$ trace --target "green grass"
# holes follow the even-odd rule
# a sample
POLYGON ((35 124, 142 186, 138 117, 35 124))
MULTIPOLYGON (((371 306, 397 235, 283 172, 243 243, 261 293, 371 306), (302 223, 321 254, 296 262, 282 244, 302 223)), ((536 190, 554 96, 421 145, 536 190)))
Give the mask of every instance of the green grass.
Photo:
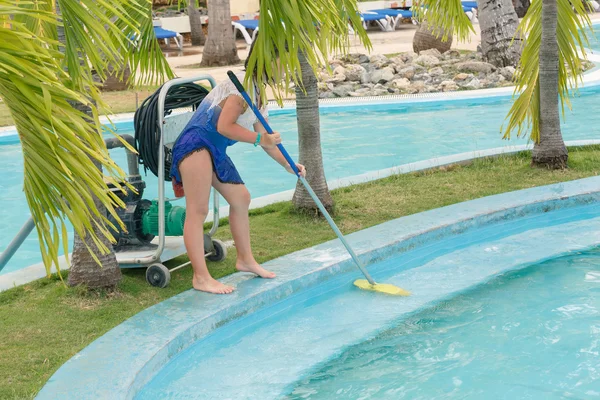
MULTIPOLYGON (((152 288, 146 284, 143 270, 126 270, 118 291, 113 293, 85 294, 81 289, 64 287, 56 278, 43 279, 0 294, 0 399, 32 398, 57 368, 95 339, 133 315, 161 301, 191 288, 191 268, 187 267, 174 273, 169 287, 165 289, 152 288)), ((600 174, 600 146, 570 150, 569 171, 549 171, 530 168, 528 153, 494 159, 479 160, 467 165, 448 167, 425 172, 394 176, 378 181, 340 189, 333 192, 336 203, 336 222, 344 233, 360 230, 398 217, 489 195, 596 175, 600 174)), ((294 213, 290 204, 286 202, 251 211, 251 232, 254 251, 257 259, 262 262, 335 238, 335 236, 325 221, 294 213)), ((212 275, 218 278, 234 272, 235 249, 223 263, 209 263, 212 275)), ((231 239, 225 219, 217 237, 227 240, 231 239)))

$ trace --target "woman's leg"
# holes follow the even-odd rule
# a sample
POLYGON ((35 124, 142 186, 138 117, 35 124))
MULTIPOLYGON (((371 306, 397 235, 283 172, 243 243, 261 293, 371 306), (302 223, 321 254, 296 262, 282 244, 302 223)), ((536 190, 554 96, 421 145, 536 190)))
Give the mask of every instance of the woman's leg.
POLYGON ((249 220, 248 213, 250 202, 250 195, 245 185, 239 184, 225 184, 220 182, 213 173, 212 186, 223 196, 230 205, 229 220, 232 234, 237 252, 236 268, 240 271, 251 272, 256 274, 263 278, 274 278, 275 274, 262 268, 256 261, 253 256, 250 243, 249 220))
POLYGON ((193 287, 197 290, 213 293, 222 294, 231 293, 235 288, 223 284, 212 277, 207 268, 204 255, 204 236, 203 227, 207 215, 212 176, 213 172, 210 154, 206 151, 198 151, 185 158, 180 164, 179 168, 184 188, 186 203, 186 216, 184 228, 184 242, 194 271, 193 287))

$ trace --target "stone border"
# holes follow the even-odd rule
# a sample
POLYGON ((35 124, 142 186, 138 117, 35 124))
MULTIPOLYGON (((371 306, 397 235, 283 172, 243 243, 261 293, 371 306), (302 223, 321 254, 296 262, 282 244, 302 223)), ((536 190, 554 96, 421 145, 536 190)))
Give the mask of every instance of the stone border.
MULTIPOLYGON (((236 273, 221 280, 226 283, 236 285, 239 290, 228 296, 216 296, 189 290, 141 312, 102 336, 68 361, 53 375, 38 395, 37 399, 92 399, 99 398, 132 399, 155 375, 169 361, 192 344, 224 324, 264 308, 304 289, 310 288, 346 273, 355 273, 355 267, 339 241, 334 240, 314 247, 296 252, 266 263, 266 267, 278 273, 278 279, 270 281, 254 279, 243 273, 236 273)), ((497 195, 453 205, 401 218, 352 234, 347 237, 358 255, 367 264, 386 259, 397 253, 425 246, 473 229, 556 210, 600 202, 600 176, 497 195)), ((570 240, 561 251, 581 250, 585 246, 570 240)), ((555 248, 536 252, 538 259, 557 255, 555 248)), ((596 238, 591 238, 587 248, 600 243, 596 238)))
MULTIPOLYGON (((512 154, 532 149, 532 145, 517 145, 463 153, 435 158, 380 170, 373 171, 354 176, 328 181, 328 187, 332 190, 372 181, 395 175, 423 171, 454 164, 466 163, 473 160, 512 154)), ((0 275, 0 292, 46 277, 46 271, 43 263, 39 263, 11 272, 0 275)), ((251 200, 250 209, 260 208, 280 202, 291 201, 295 190, 289 190, 256 198, 251 200)), ((600 140, 589 140, 569 141, 565 144, 570 147, 575 147, 593 145, 600 145, 600 140)), ((219 208, 219 214, 222 219, 229 216, 229 206, 224 206, 219 208)), ((69 269, 64 257, 60 255, 59 260, 61 270, 69 269)), ((206 220, 211 220, 213 215, 211 210, 206 220)))

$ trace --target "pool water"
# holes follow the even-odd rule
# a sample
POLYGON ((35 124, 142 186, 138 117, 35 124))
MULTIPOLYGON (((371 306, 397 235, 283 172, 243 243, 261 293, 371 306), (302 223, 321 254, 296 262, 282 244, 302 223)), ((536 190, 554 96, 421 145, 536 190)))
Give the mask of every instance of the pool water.
MULTIPOLYGON (((427 104, 347 107, 336 112, 326 109, 321 118, 323 159, 327 180, 333 180, 413 162, 459 153, 528 143, 525 139, 503 140, 500 130, 511 103, 509 98, 492 100, 480 99, 447 103, 439 102, 427 104)), ((0 145, 0 173, 3 178, 0 182, 0 250, 2 252, 30 215, 22 191, 23 169, 21 149, 18 144, 0 145)), ((265 153, 251 145, 239 144, 230 148, 229 154, 234 161, 254 198, 293 189, 296 183, 295 178, 277 164, 271 161, 265 153)), ((580 97, 573 99, 573 112, 567 114, 563 127, 564 140, 598 139, 595 127, 600 126, 600 113, 590 112, 596 108, 598 88, 584 90, 580 97)), ((297 159, 298 154, 296 118, 294 114, 274 114, 269 118, 273 129, 282 133, 284 144, 293 158, 297 159)), ((41 261, 37 240, 37 235, 34 231, 11 261, 0 273, 7 273, 41 261)), ((144 197, 150 199, 157 196, 157 179, 151 173, 146 177, 147 187, 144 197)), ((120 166, 126 167, 126 158, 123 149, 114 149, 111 153, 120 166)), ((132 133, 131 128, 125 128, 118 133, 132 133)), ((167 184, 167 196, 172 196, 171 186, 167 184)))
POLYGON ((553 260, 499 277, 471 291, 412 316, 375 338, 350 349, 326 364, 297 384, 285 399, 477 399, 551 399, 570 398, 585 399, 600 398, 600 251, 553 260))
POLYGON ((585 33, 588 39, 589 44, 587 47, 596 52, 600 51, 600 25, 594 25, 593 28, 593 32, 592 30, 588 28, 584 29, 584 33, 585 33))

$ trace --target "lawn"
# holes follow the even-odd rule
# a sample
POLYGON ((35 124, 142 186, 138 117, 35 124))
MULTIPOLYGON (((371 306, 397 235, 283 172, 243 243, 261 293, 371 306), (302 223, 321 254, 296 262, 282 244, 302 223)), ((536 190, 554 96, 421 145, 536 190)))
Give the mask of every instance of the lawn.
MULTIPOLYGON (((126 270, 118 291, 89 294, 78 288, 67 288, 56 278, 44 279, 1 293, 0 302, 0 399, 32 398, 50 377, 62 364, 95 339, 133 315, 161 301, 191 288, 191 267, 174 272, 169 288, 163 289, 151 288, 145 281, 143 270, 126 270)), ((600 173, 600 146, 570 149, 569 169, 564 171, 549 171, 530 168, 530 153, 474 161, 466 165, 446 167, 419 173, 399 175, 368 183, 340 189, 333 192, 336 205, 336 222, 344 233, 354 232, 399 217, 464 201, 510 191, 597 175, 600 173)), ((258 261, 263 262, 335 238, 334 234, 324 220, 316 220, 308 216, 295 213, 289 201, 251 211, 251 232, 254 251, 258 261)), ((224 262, 208 264, 215 278, 234 273, 235 252, 234 248, 224 262)), ((231 239, 225 219, 216 237, 225 240, 231 239)))

